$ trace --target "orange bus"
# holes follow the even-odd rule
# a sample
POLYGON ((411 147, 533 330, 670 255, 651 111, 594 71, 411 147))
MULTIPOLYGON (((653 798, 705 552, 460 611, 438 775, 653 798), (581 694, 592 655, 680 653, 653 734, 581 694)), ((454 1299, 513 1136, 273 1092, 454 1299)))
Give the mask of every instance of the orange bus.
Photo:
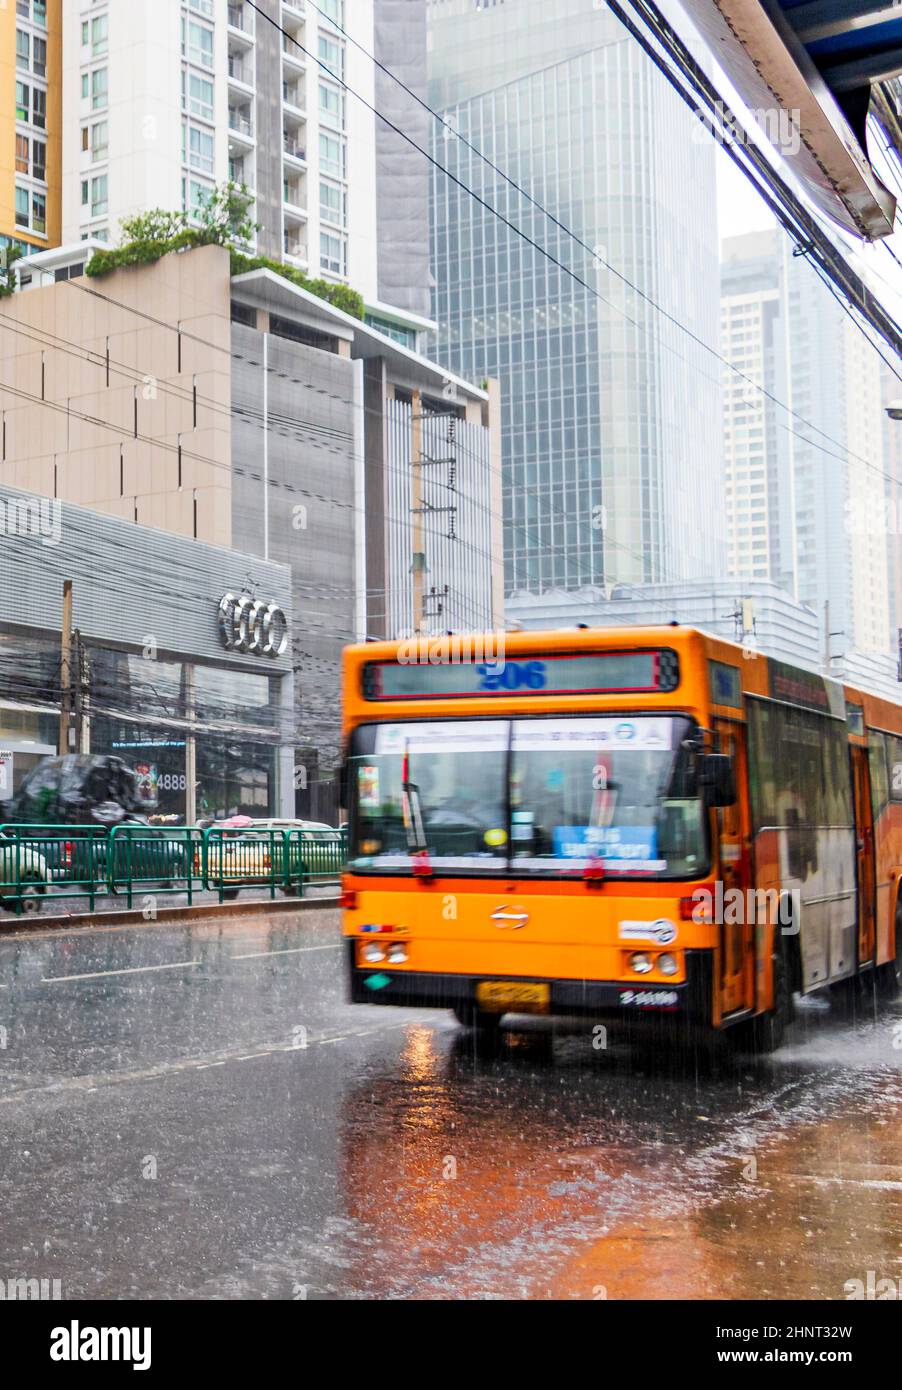
POLYGON ((464 1025, 491 1033, 505 1013, 674 1015, 706 1030, 733 1029, 762 1050, 776 1046, 792 1010, 792 995, 864 976, 877 991, 895 993, 902 966, 902 710, 897 704, 673 623, 658 627, 523 632, 368 643, 347 648, 343 658, 344 801, 349 815, 348 860, 342 896, 351 999, 358 1003, 451 1008, 464 1025))

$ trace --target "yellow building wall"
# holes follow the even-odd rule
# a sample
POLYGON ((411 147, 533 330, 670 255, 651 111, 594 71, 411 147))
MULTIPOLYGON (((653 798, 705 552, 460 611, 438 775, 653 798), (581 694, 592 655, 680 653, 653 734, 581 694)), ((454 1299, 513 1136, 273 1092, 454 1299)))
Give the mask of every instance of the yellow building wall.
POLYGON ((62 158, 62 0, 47 0, 47 179, 47 237, 43 238, 15 225, 15 147, 16 17, 15 0, 0 0, 0 233, 26 241, 42 249, 59 245, 61 236, 62 193, 61 184, 62 158))
POLYGON ((15 4, 0 5, 0 234, 16 235, 14 216, 15 99, 15 4))

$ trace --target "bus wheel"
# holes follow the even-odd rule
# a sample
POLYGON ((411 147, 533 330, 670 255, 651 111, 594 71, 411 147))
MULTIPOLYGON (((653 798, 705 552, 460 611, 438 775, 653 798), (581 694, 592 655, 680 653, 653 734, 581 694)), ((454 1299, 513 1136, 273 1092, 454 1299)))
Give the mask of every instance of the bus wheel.
POLYGON ((774 987, 774 1006, 772 1010, 755 1018, 751 1021, 748 1039, 752 1048, 757 1052, 766 1054, 776 1051, 782 1043, 786 1028, 793 1018, 793 1004, 786 953, 779 945, 773 953, 772 960, 774 987))
POLYGON ((456 1005, 453 1011, 463 1030, 459 1036, 460 1044, 467 1053, 480 1058, 491 1059, 497 1056, 501 1050, 504 1036, 500 1027, 502 1015, 483 1012, 474 1005, 456 1005))
POLYGON ((459 1004, 454 1006, 453 1012, 458 1021, 464 1028, 491 1036, 496 1035, 499 1031, 502 1015, 484 1012, 471 1004, 459 1004))

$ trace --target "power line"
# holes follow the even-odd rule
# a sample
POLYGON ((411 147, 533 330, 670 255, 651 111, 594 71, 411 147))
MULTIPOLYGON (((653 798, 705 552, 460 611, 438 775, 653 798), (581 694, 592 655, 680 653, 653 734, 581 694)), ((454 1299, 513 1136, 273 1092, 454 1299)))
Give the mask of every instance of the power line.
POLYGON ((308 0, 309 4, 382 72, 394 82, 451 135, 461 143, 508 185, 554 225, 676 327, 687 333, 690 338, 706 350, 720 356, 717 350, 703 340, 602 256, 596 247, 591 246, 585 241, 463 134, 457 127, 421 97, 352 35, 312 0, 308 0))
MULTIPOLYGON (((431 165, 551 263, 600 301, 623 317, 641 333, 649 333, 648 328, 606 297, 537 242, 421 146, 399 126, 387 117, 336 73, 321 59, 292 36, 276 21, 251 0, 245 2, 267 22, 353 96, 369 111, 422 155, 431 165)), ((749 377, 718 350, 707 343, 679 320, 672 316, 630 281, 612 267, 590 247, 580 239, 506 175, 495 166, 490 165, 564 231, 582 246, 597 260, 614 273, 676 327, 687 334, 697 345, 717 359, 721 364, 741 378, 753 389, 760 392, 788 414, 850 456, 855 457, 844 445, 781 401, 766 388, 749 377)), ((672 77, 663 67, 656 55, 637 32, 637 39, 655 63, 675 86, 672 77)), ((664 341, 652 336, 652 340, 659 346, 672 352, 696 371, 695 366, 664 341)), ((635 28, 612 1, 607 1, 632 33, 635 28)), ((442 119, 411 90, 410 94, 438 119, 442 119)), ((357 44, 377 65, 379 61, 362 46, 357 44)), ((470 146, 480 158, 484 157, 475 147, 470 146)), ((396 79, 405 90, 410 91, 400 80, 396 79)), ((739 166, 750 177, 744 165, 739 166)), ((858 459, 865 464, 868 460, 858 459)), ((382 69, 392 76, 388 69, 382 69)), ((685 93, 679 92, 686 100, 685 93)), ((775 211, 781 212, 774 204, 775 211)))
MULTIPOLYGON (((35 330, 29 332, 21 325, 5 316, 0 316, 10 331, 21 334, 30 341, 43 342, 55 350, 65 352, 84 360, 91 360, 92 351, 56 335, 50 334, 53 343, 35 330)), ((50 401, 32 396, 18 388, 6 387, 0 382, 0 390, 7 389, 12 393, 26 396, 30 404, 41 404, 110 430, 122 436, 123 432, 114 424, 91 417, 73 409, 68 401, 63 405, 62 401, 50 401)), ((240 476, 248 476, 258 481, 263 482, 261 475, 250 472, 234 464, 203 458, 177 445, 172 445, 156 439, 150 441, 160 448, 167 449, 183 459, 200 460, 223 471, 240 476)), ((268 482, 272 488, 282 487, 297 494, 338 507, 359 511, 352 503, 347 503, 270 478, 268 482)), ((135 384, 146 381, 148 374, 107 359, 105 355, 94 352, 94 357, 99 359, 93 364, 99 367, 108 365, 135 384)), ((272 426, 248 418, 240 407, 233 406, 227 411, 207 397, 198 397, 205 402, 209 401, 209 409, 224 415, 235 416, 268 431, 272 426)), ((159 390, 165 394, 170 391, 185 404, 191 402, 192 394, 186 387, 184 398, 179 395, 180 388, 175 384, 171 387, 155 378, 159 390)), ((150 318, 156 325, 179 331, 177 327, 117 301, 112 301, 124 310, 133 312, 144 318, 150 318)), ((499 525, 503 525, 503 518, 471 496, 467 500, 477 511, 485 513, 499 525)), ((305 443, 311 443, 311 447, 321 447, 307 439, 303 432, 274 429, 273 433, 305 443)), ((485 559, 491 559, 491 553, 465 541, 467 549, 485 559)), ((386 513, 380 513, 382 519, 406 529, 407 524, 403 518, 395 518, 386 513)), ((618 542, 606 540, 605 544, 619 548, 641 560, 641 555, 618 542)), ((458 438, 457 449, 471 459, 475 457, 462 441, 458 438)), ((352 398, 331 397, 356 409, 361 408, 352 398)), ((386 461, 385 466, 388 471, 404 475, 403 468, 386 461)), ((544 548, 556 554, 565 554, 562 547, 549 545, 546 541, 544 548)), ((335 449, 330 451, 344 458, 354 458, 353 454, 343 450, 335 449)), ((231 354, 254 365, 263 367, 252 358, 243 358, 240 354, 231 354)), ((381 418, 381 413, 373 407, 363 409, 368 413, 381 418)), ((127 438, 137 438, 147 442, 149 436, 130 434, 127 438)), ((310 385, 292 376, 290 380, 301 386, 310 385)), ((373 516, 373 508, 367 507, 362 510, 368 515, 373 516)), ((354 592, 349 586, 347 592, 354 592)), ((554 509, 558 515, 564 515, 554 509)))
MULTIPOLYGON (((824 270, 858 307, 898 356, 902 351, 902 335, 898 325, 850 267, 786 182, 781 178, 754 144, 745 140, 740 144, 727 137, 722 128, 716 137, 783 226, 797 241, 807 256, 817 256, 824 270), (762 188, 760 179, 783 200, 778 202, 762 188), (748 164, 738 157, 740 149, 748 164)), ((686 89, 616 0, 605 0, 608 6, 691 110, 710 127, 713 123, 710 113, 717 112, 723 127, 723 113, 728 114, 735 128, 738 124, 735 115, 725 104, 714 86, 653 0, 626 0, 694 89, 708 109, 704 116, 686 89)))

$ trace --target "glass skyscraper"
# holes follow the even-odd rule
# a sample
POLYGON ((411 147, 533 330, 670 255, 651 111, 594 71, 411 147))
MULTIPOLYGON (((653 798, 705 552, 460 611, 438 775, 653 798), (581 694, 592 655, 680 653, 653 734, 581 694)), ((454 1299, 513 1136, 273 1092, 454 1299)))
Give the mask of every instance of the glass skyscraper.
POLYGON ((586 244, 585 250, 436 121, 433 151, 440 163, 553 257, 530 245, 439 170, 433 170, 431 211, 436 337, 433 354, 464 376, 486 373, 500 378, 503 406, 506 587, 508 593, 712 577, 722 573, 723 541, 720 375, 718 362, 594 257, 595 252, 706 344, 718 346, 719 284, 713 143, 617 20, 591 0, 428 0, 430 100, 454 128, 586 244))

